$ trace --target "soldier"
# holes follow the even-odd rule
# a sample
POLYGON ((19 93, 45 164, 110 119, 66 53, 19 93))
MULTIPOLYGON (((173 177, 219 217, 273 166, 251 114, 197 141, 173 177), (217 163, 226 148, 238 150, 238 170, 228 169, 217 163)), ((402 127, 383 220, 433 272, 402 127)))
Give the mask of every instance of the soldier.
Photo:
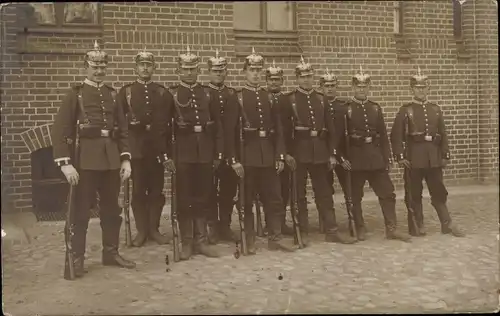
MULTIPOLYGON (((223 160, 220 166, 216 171, 214 187, 214 193, 212 205, 213 209, 209 223, 209 239, 211 243, 216 243, 218 239, 225 241, 235 241, 235 234, 230 230, 231 218, 234 205, 233 199, 237 191, 238 177, 227 160, 223 160)), ((224 115, 227 114, 230 122, 232 116, 234 120, 238 114, 238 103, 235 90, 225 85, 224 82, 227 75, 227 62, 225 58, 219 56, 218 50, 216 50, 216 55, 208 60, 208 69, 210 73, 210 83, 208 84, 211 99, 211 107, 215 107, 220 114, 222 123, 226 121, 224 115)), ((223 142, 226 144, 230 140, 223 142)))
POLYGON ((173 107, 173 100, 171 95, 163 85, 153 82, 151 79, 156 67, 154 55, 144 50, 135 56, 135 71, 137 75, 136 81, 122 87, 118 95, 118 99, 128 120, 129 126, 129 136, 130 150, 132 157, 132 174, 133 186, 132 207, 136 224, 137 234, 133 242, 133 246, 140 247, 149 238, 160 244, 168 244, 168 239, 158 231, 162 210, 165 203, 165 197, 162 192, 164 183, 164 169, 162 164, 166 156, 166 135, 168 124, 171 119, 168 115, 173 107))
MULTIPOLYGON (((257 55, 252 48, 252 54, 246 57, 243 69, 246 75, 246 84, 237 94, 240 107, 239 115, 243 123, 244 157, 238 157, 243 160, 245 190, 244 211, 244 223, 248 249, 249 254, 255 254, 255 236, 254 217, 252 209, 253 200, 256 191, 261 198, 264 206, 268 213, 271 226, 268 235, 268 249, 273 250, 294 251, 292 244, 282 238, 281 229, 284 208, 280 192, 279 173, 283 170, 285 150, 281 122, 277 106, 269 96, 268 92, 260 86, 264 61, 263 56, 257 55)), ((229 141, 228 148, 229 160, 237 173, 242 177, 241 163, 236 160, 235 149, 232 145, 236 142, 229 141)), ((234 133, 237 120, 233 119, 233 127, 226 130, 228 134, 227 139, 237 139, 234 133)))
MULTIPOLYGON (((342 119, 342 116, 338 116, 338 113, 342 113, 345 109, 346 101, 337 97, 337 91, 336 91, 338 82, 337 77, 333 74, 327 69, 326 73, 320 77, 320 87, 323 93, 325 106, 327 106, 331 117, 335 120, 336 116, 342 119)), ((341 163, 334 166, 335 175, 336 174, 343 191, 346 192, 345 188, 346 182, 346 171, 341 163)), ((333 183, 334 185, 334 179, 333 172, 329 172, 327 180, 329 184, 332 188, 332 194, 334 194, 333 183)), ((343 133, 342 135, 335 135, 338 137, 343 137, 343 133)))
MULTIPOLYGON (((274 103, 275 104, 279 104, 280 99, 283 94, 281 90, 284 82, 283 74, 283 70, 279 67, 276 66, 274 60, 272 65, 266 69, 266 76, 267 90, 274 103)), ((283 217, 281 221, 281 231, 283 235, 293 235, 294 233, 293 229, 286 224, 286 208, 289 201, 290 189, 290 172, 289 167, 285 165, 284 170, 280 173, 281 193, 284 209, 283 217)), ((268 213, 265 209, 266 231, 268 231, 269 223, 268 213)))
MULTIPOLYGON (((186 54, 179 55, 177 73, 180 79, 180 83, 169 88, 174 100, 174 113, 170 114, 175 118, 174 130, 176 137, 176 157, 171 157, 174 159, 177 176, 178 211, 179 223, 182 245, 181 260, 188 260, 195 251, 209 257, 219 257, 218 251, 208 244, 207 221, 210 215, 214 172, 218 167, 223 156, 223 137, 219 109, 210 102, 210 88, 202 86, 197 82, 199 73, 199 57, 190 52, 188 45, 186 54), (193 235, 195 239, 193 244, 193 235)), ((171 171, 173 166, 166 166, 171 171)))
POLYGON ((86 236, 90 214, 90 209, 98 191, 100 199, 100 217, 102 232, 102 264, 108 266, 117 266, 131 269, 136 267, 134 262, 124 259, 118 252, 120 231, 122 220, 120 214, 121 210, 118 204, 118 198, 120 190, 120 180, 124 181, 129 177, 131 172, 127 122, 121 107, 116 102, 116 93, 113 88, 103 83, 108 64, 108 56, 106 52, 102 51, 96 41, 94 49, 86 53, 84 63, 87 74, 86 78, 82 83, 75 86, 68 92, 63 100, 55 119, 52 131, 54 159, 69 183, 76 186, 75 197, 74 224, 74 234, 71 239, 74 258, 75 276, 80 277, 85 273, 84 266, 84 257, 86 246, 86 236), (80 143, 78 156, 79 160, 79 166, 73 166, 74 157, 70 158, 70 146, 75 140, 75 131, 77 120, 84 123, 79 125, 79 133, 80 143))
MULTIPOLYGON (((377 196, 383 213, 386 230, 386 238, 391 239, 396 239, 409 242, 410 236, 397 230, 397 223, 395 207, 396 201, 393 184, 390 178, 389 173, 392 164, 391 151, 381 106, 367 98, 371 82, 370 76, 364 73, 360 66, 360 72, 352 77, 352 87, 355 95, 347 102, 344 112, 340 113, 340 118, 335 120, 339 136, 344 133, 344 128, 348 128, 349 146, 344 143, 338 147, 341 151, 341 162, 345 159, 344 164, 348 170, 352 170, 352 211, 358 240, 365 240, 366 232, 361 205, 364 185, 367 180, 377 196), (347 126, 343 123, 347 120, 347 126)), ((345 143, 345 138, 341 141, 345 143)))
POLYGON ((418 73, 410 78, 410 86, 414 97, 413 102, 403 105, 400 109, 395 119, 391 133, 391 139, 394 156, 400 166, 409 169, 409 178, 405 175, 405 200, 407 207, 413 209, 416 221, 416 230, 412 222, 409 209, 408 216, 409 233, 414 236, 422 236, 426 234, 423 221, 422 192, 423 188, 422 182, 425 177, 431 198, 431 202, 437 212, 441 225, 442 233, 460 237, 466 236, 464 232, 452 222, 446 203, 448 193, 443 182, 443 169, 448 163, 450 156, 448 141, 443 115, 439 106, 427 101, 430 83, 427 76, 421 74, 419 67, 418 73), (408 148, 409 152, 404 153, 405 125, 407 125, 408 148), (408 199, 411 194, 411 206, 408 199))
POLYGON ((338 231, 331 188, 328 184, 327 175, 337 163, 336 155, 334 121, 328 109, 324 104, 323 97, 313 89, 313 79, 314 71, 311 65, 301 58, 301 62, 296 66, 295 71, 298 87, 293 91, 282 98, 284 105, 282 109, 282 114, 286 123, 284 128, 287 152, 286 161, 291 170, 296 172, 296 182, 298 201, 298 215, 299 225, 303 242, 307 246, 309 225, 306 197, 306 188, 308 173, 311 179, 316 205, 325 227, 325 241, 330 242, 338 242, 348 244, 356 242, 353 238, 338 231))

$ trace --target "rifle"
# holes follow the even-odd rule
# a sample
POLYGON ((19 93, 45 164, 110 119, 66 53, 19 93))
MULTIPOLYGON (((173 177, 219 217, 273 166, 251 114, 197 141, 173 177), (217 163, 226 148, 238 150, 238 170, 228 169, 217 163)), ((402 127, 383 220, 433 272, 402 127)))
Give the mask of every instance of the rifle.
MULTIPOLYGON (((180 241, 179 226, 177 209, 176 178, 176 172, 172 170, 170 181, 171 181, 170 185, 171 189, 171 222, 173 233, 173 248, 174 262, 180 262, 180 241)), ((174 163, 177 161, 176 138, 175 133, 174 121, 172 121, 172 147, 174 163)))
POLYGON ((129 178, 125 180, 124 185, 124 197, 123 208, 122 206, 124 216, 125 224, 125 240, 127 248, 132 246, 131 228, 130 223, 130 178, 129 178))
MULTIPOLYGON (((409 230, 415 232, 418 236, 419 230, 417 224, 413 207, 412 191, 410 174, 411 172, 410 168, 404 167, 405 185, 406 194, 407 198, 407 208, 409 212, 410 225, 409 230)), ((409 129, 410 119, 407 114, 405 118, 404 127, 404 133, 405 153, 405 157, 409 159, 411 152, 410 154, 409 135, 409 129)))
POLYGON ((290 204, 290 212, 292 217, 293 227, 295 232, 294 241, 298 244, 300 249, 304 248, 305 247, 302 240, 300 230, 297 213, 297 188, 296 175, 296 171, 294 170, 295 171, 291 171, 290 175, 291 179, 290 184, 291 182, 290 204))
POLYGON ((262 224, 262 220, 260 204, 260 196, 258 195, 257 194, 255 202, 256 214, 257 226, 256 224, 257 236, 262 237, 264 236, 263 228, 262 224))
MULTIPOLYGON (((245 213, 244 215, 245 207, 244 181, 244 177, 239 178, 238 201, 239 207, 237 207, 238 212, 238 216, 240 228, 240 239, 242 244, 241 246, 243 255, 248 255, 248 251, 247 247, 245 227, 245 213)), ((240 127, 239 135, 240 145, 240 163, 243 164, 244 158, 244 150, 243 127, 243 123, 241 115, 239 119, 240 127)))
MULTIPOLYGON (((65 222, 65 243, 66 249, 65 254, 65 258, 64 279, 69 280, 74 280, 75 278, 74 256, 72 244, 72 239, 74 235, 73 211, 75 207, 75 192, 76 186, 70 184, 67 201, 67 205, 65 222)), ((75 137, 73 151, 73 158, 74 166, 76 169, 78 165, 79 155, 79 131, 80 121, 76 120, 75 137)))
MULTIPOLYGON (((348 217, 348 226, 351 237, 355 237, 355 231, 353 223, 352 210, 353 202, 352 204, 351 181, 351 174, 350 170, 346 170, 346 187, 345 189, 346 209, 348 217)), ((344 114, 344 122, 345 148, 345 152, 347 160, 349 160, 349 147, 350 145, 348 127, 348 121, 347 117, 348 113, 344 114)))

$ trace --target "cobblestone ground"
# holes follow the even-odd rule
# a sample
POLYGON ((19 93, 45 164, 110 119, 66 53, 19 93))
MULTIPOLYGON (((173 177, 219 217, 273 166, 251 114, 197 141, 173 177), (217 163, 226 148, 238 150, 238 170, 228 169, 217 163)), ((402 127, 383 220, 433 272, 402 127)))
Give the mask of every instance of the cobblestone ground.
MULTIPOLYGON (((3 245, 3 293, 4 311, 13 315, 54 314, 172 314, 358 313, 489 312, 496 310, 499 304, 498 194, 494 192, 450 197, 449 207, 455 222, 467 230, 467 238, 455 238, 449 235, 442 235, 436 215, 427 198, 424 203, 428 236, 414 239, 412 243, 385 240, 381 213, 376 201, 367 202, 364 208, 369 240, 352 245, 329 244, 322 242, 319 233, 313 236, 315 241, 311 247, 290 254, 267 251, 264 238, 259 241, 260 250, 256 256, 233 258, 234 245, 224 244, 217 246, 224 256, 215 260, 196 255, 193 260, 170 265, 171 271, 166 273, 165 254, 171 254, 171 246, 148 244, 144 248, 123 249, 121 254, 137 262, 137 271, 105 267, 100 264, 100 229, 98 220, 91 220, 88 236, 87 265, 89 272, 84 278, 71 282, 62 278, 64 256, 63 223, 38 223, 31 233, 37 236, 29 245, 3 245)), ((398 215, 401 228, 406 229, 406 218, 403 203, 398 201, 398 215)), ((345 208, 338 206, 337 215, 344 230, 346 226, 345 208)), ((317 227, 317 212, 310 212, 312 226, 317 227)), ((236 230, 237 221, 234 216, 233 221, 236 230)), ((163 227, 168 228, 168 223, 164 220, 163 227)))

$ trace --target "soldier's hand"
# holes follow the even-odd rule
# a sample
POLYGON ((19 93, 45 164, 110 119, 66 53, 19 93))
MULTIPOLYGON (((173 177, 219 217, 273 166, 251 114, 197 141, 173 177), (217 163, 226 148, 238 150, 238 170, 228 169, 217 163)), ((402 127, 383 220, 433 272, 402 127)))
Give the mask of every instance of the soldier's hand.
POLYGON ((442 166, 444 169, 447 165, 449 161, 448 159, 442 159, 442 166))
POLYGON ((221 163, 221 160, 217 159, 215 160, 214 160, 213 164, 214 170, 217 170, 219 167, 221 163))
POLYGON ((344 159, 341 164, 342 167, 346 170, 351 170, 352 168, 351 164, 350 163, 347 159, 344 159))
POLYGON ((288 166, 291 170, 291 171, 295 171, 296 167, 296 162, 294 158, 290 155, 287 154, 285 157, 285 161, 288 166))
POLYGON ((231 165, 232 168, 238 176, 238 177, 243 178, 244 176, 244 169, 241 163, 238 162, 231 165))
POLYGON ((332 170, 338 163, 337 159, 333 156, 332 155, 329 159, 329 161, 328 166, 329 170, 332 170))
POLYGON ((67 180, 70 185, 75 186, 78 184, 79 180, 79 175, 77 171, 74 167, 73 165, 69 164, 61 167, 61 170, 65 176, 67 180))
POLYGON ((277 161, 276 164, 275 169, 276 167, 277 173, 278 174, 280 174, 284 169, 284 162, 282 161, 277 161))
POLYGON ((121 164, 120 177, 122 182, 126 180, 130 177, 131 173, 131 165, 129 160, 124 160, 121 164))
POLYGON ((163 164, 165 168, 168 172, 175 173, 176 171, 176 169, 174 161, 171 159, 167 159, 163 164))
POLYGON ((411 168, 411 163, 406 159, 402 159, 398 161, 398 165, 403 168, 411 168))
POLYGON ((386 170, 390 172, 392 170, 393 164, 394 163, 389 162, 386 167, 386 170))

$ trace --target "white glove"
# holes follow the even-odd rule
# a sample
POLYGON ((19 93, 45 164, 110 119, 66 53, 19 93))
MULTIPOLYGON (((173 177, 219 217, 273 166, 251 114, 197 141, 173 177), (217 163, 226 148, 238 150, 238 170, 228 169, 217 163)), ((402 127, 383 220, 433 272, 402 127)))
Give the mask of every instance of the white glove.
POLYGON ((131 166, 130 161, 126 160, 124 160, 121 164, 120 177, 122 182, 126 180, 130 177, 131 173, 131 166))
POLYGON ((77 171, 74 167, 73 165, 69 164, 61 167, 61 170, 65 176, 69 184, 75 186, 78 184, 79 180, 79 175, 77 171))

